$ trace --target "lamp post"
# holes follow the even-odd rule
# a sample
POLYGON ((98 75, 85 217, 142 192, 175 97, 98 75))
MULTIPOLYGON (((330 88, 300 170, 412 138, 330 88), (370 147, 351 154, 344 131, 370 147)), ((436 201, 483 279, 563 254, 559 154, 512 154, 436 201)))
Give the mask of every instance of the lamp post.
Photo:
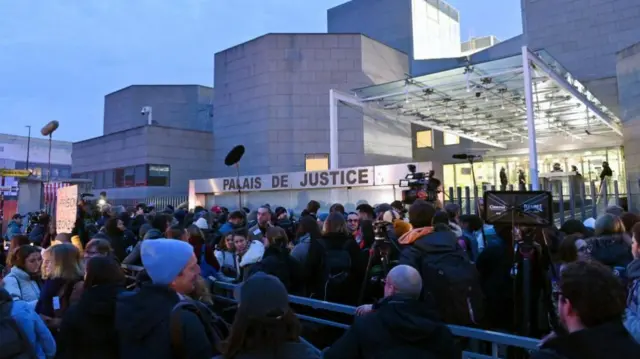
POLYGON ((55 132, 59 126, 59 125, 58 121, 51 121, 41 129, 41 132, 42 136, 48 136, 49 138, 49 142, 48 165, 48 171, 47 182, 51 182, 51 160, 52 140, 52 136, 53 132, 55 132))
POLYGON ((26 162, 25 169, 28 170, 29 170, 30 151, 31 130, 31 126, 29 125, 24 126, 28 128, 28 136, 27 149, 26 162))

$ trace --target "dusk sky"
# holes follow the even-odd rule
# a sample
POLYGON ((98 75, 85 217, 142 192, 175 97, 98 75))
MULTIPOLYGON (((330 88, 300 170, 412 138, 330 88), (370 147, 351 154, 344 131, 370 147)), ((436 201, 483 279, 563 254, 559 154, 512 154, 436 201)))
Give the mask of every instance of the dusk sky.
MULTIPOLYGON (((56 139, 78 141, 102 135, 103 96, 131 84, 197 84, 213 86, 213 54, 269 32, 326 32, 326 9, 347 1, 343 0, 107 0, 0 0, 0 133, 27 135, 26 125, 32 125, 36 134, 43 125, 52 120, 60 121, 60 129, 53 135, 56 139)), ((503 40, 521 33, 520 0, 447 0, 460 11, 462 41, 471 36, 494 35, 503 40)))

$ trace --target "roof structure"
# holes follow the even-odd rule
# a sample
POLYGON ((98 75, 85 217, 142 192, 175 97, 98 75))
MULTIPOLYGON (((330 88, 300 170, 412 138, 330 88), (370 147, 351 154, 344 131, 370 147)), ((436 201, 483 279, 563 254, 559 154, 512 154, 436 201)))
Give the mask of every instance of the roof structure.
POLYGON ((545 51, 531 52, 524 47, 523 54, 483 63, 468 63, 464 66, 446 71, 354 90, 353 101, 348 101, 348 105, 359 104, 364 113, 374 118, 382 118, 396 121, 411 122, 502 149, 509 149, 511 144, 521 143, 529 140, 526 94, 528 73, 531 79, 532 111, 534 119, 536 143, 553 143, 558 140, 567 141, 583 141, 590 137, 604 136, 611 137, 622 136, 621 121, 591 94, 587 88, 578 81, 545 51), (525 69, 525 64, 529 64, 529 69, 525 69))

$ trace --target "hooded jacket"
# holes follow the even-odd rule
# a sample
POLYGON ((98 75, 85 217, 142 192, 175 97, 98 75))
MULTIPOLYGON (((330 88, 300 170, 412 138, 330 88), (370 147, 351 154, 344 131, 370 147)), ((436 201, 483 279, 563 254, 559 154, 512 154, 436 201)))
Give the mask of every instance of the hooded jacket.
POLYGON ((28 303, 31 308, 35 309, 36 304, 40 297, 41 288, 39 283, 31 278, 29 274, 16 266, 12 266, 9 274, 3 278, 4 287, 11 296, 16 300, 22 300, 28 303))
POLYGON ((103 359, 119 359, 118 335, 114 328, 116 301, 117 295, 125 289, 120 286, 114 285, 101 285, 86 289, 77 305, 71 306, 65 314, 61 324, 60 331, 57 337, 58 347, 57 359, 80 359, 84 358, 103 359))
MULTIPOLYGON (((170 318, 173 308, 180 300, 178 294, 167 287, 152 284, 142 285, 141 290, 135 294, 123 293, 117 298, 115 321, 115 328, 119 336, 120 354, 120 359, 138 359, 142 358, 167 359, 174 359, 170 337, 170 318)), ((186 350, 186 357, 190 359, 209 359, 216 354, 212 346, 217 343, 210 343, 203 324, 195 313, 182 309, 181 316, 183 345, 186 350)))
POLYGON ((620 321, 614 321, 599 326, 582 330, 555 338, 548 341, 541 346, 540 350, 531 354, 531 359, 591 359, 636 358, 640 352, 640 344, 636 343, 624 327, 620 321))
POLYGON ((612 268, 626 268, 629 263, 633 260, 633 256, 631 254, 631 244, 625 236, 624 234, 614 234, 610 235, 603 235, 586 239, 587 247, 587 254, 588 258, 599 262, 612 268))
POLYGON ((343 358, 348 359, 389 358, 458 359, 462 354, 456 349, 453 335, 445 324, 439 321, 436 311, 424 302, 399 295, 395 295, 382 300, 375 311, 362 317, 357 317, 352 325, 343 336, 324 352, 324 359, 336 359, 343 358))
POLYGON ((13 237, 13 236, 22 234, 22 225, 18 224, 15 220, 11 220, 8 224, 7 226, 7 230, 4 238, 8 241, 10 241, 13 237))
POLYGON ((628 296, 624 324, 626 328, 636 341, 640 343, 640 259, 634 259, 627 267, 627 278, 632 281, 631 284, 628 296))
POLYGON ((32 345, 36 355, 40 359, 53 358, 56 352, 56 343, 51 333, 43 321, 25 301, 9 301, 0 301, 0 315, 5 315, 5 310, 12 317, 22 330, 28 340, 32 345))

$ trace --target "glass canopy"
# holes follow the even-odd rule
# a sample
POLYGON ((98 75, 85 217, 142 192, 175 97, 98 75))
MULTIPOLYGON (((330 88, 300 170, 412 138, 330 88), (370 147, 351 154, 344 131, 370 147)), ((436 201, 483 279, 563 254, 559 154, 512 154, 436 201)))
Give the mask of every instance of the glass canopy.
MULTIPOLYGON (((412 122, 500 148, 509 148, 509 143, 528 141, 523 54, 493 61, 473 64, 469 63, 451 70, 353 90, 356 97, 362 104, 364 112, 375 118, 381 115, 389 119, 406 122, 412 122)), ((529 53, 536 136, 537 143, 553 142, 565 138, 569 140, 583 140, 599 136, 622 136, 620 120, 600 102, 553 58, 546 52, 529 53)))

